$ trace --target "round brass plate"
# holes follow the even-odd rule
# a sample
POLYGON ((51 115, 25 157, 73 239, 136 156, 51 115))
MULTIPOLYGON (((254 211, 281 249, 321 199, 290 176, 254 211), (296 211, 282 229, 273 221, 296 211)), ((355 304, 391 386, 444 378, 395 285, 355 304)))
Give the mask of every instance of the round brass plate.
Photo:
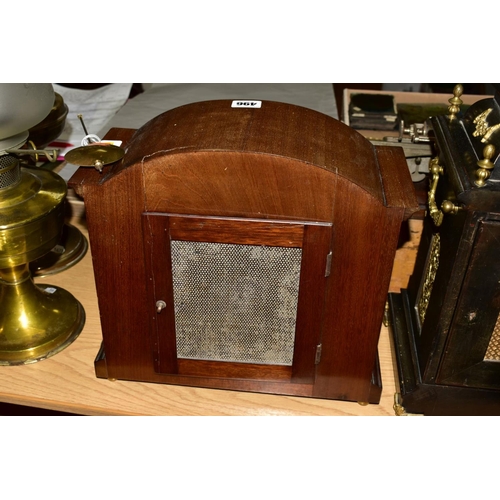
POLYGON ((42 277, 58 273, 71 267, 80 261, 85 255, 88 249, 88 242, 84 235, 73 225, 66 223, 63 227, 61 237, 56 245, 52 250, 33 262, 31 262, 29 266, 33 277, 42 277))
POLYGON ((107 165, 115 162, 123 158, 125 152, 122 148, 109 144, 103 144, 98 144, 79 147, 72 150, 65 154, 65 160, 72 164, 84 167, 94 167, 98 164, 107 165))

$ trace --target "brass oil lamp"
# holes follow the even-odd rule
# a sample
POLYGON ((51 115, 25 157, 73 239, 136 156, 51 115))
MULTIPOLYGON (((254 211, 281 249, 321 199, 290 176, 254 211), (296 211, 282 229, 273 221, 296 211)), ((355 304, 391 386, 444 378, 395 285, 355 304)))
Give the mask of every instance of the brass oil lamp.
POLYGON ((65 181, 54 172, 42 169, 21 166, 19 160, 8 151, 22 146, 28 135, 28 128, 43 119, 50 110, 54 101, 54 94, 51 84, 1 84, 0 89, 0 165, 0 365, 19 365, 37 362, 58 353, 76 339, 83 327, 86 313, 80 303, 67 291, 59 287, 49 285, 37 286, 32 279, 29 263, 48 253, 58 243, 64 223, 66 193, 67 189, 65 181), (20 111, 15 113, 16 105, 20 111))

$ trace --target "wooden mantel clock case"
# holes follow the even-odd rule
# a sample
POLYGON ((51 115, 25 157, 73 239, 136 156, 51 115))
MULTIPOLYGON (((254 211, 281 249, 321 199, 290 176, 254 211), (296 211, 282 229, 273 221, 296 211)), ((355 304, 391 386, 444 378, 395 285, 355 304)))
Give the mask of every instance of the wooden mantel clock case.
POLYGON ((433 415, 500 415, 500 121, 500 95, 479 101, 462 113, 459 108, 461 87, 457 85, 449 115, 431 118, 437 156, 431 161, 430 170, 432 175, 428 209, 414 271, 407 288, 396 294, 390 294, 390 327, 393 336, 401 395, 400 405, 406 413, 433 415))
POLYGON ((111 129, 106 138, 124 141, 125 157, 102 171, 80 167, 69 183, 84 198, 104 342, 95 363, 97 377, 376 403, 380 401, 381 383, 377 357, 377 345, 401 223, 419 208, 401 148, 375 147, 358 133, 333 118, 302 107, 265 101, 256 109, 233 107, 233 101, 198 102, 163 113, 137 130, 111 129))

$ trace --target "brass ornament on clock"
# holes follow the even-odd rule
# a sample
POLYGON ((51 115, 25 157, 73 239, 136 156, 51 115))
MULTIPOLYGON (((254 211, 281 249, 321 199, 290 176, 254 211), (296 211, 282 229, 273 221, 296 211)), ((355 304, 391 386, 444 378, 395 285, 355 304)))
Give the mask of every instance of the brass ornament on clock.
POLYGON ((425 273, 425 277, 422 286, 418 302, 417 309, 420 325, 422 325, 425 319, 426 312, 428 307, 433 286, 439 265, 440 251, 440 236, 438 233, 433 235, 431 245, 429 251, 425 273))

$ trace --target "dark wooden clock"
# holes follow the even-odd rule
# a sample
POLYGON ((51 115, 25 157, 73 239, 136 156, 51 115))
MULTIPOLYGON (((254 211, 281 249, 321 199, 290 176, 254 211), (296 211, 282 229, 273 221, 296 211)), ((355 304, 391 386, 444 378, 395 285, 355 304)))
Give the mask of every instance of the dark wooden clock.
POLYGON ((390 294, 390 327, 393 333, 401 395, 400 411, 433 415, 500 415, 500 409, 500 102, 498 90, 494 97, 482 100, 471 106, 464 115, 460 111, 461 86, 456 86, 454 98, 450 100, 449 116, 434 117, 431 121, 437 153, 430 166, 432 176, 428 208, 414 272, 407 288, 399 294, 390 294))
POLYGON ((124 141, 124 159, 98 170, 80 167, 69 183, 84 199, 94 267, 103 338, 102 348, 95 362, 97 377, 377 403, 380 399, 381 383, 377 357, 377 345, 401 223, 419 208, 402 150, 391 147, 375 147, 358 133, 331 117, 298 106, 264 101, 252 106, 226 100, 194 103, 161 114, 138 130, 112 129, 106 137, 124 141))

